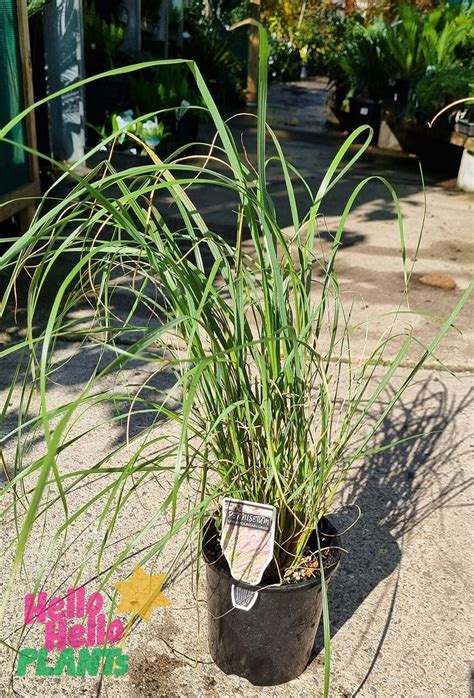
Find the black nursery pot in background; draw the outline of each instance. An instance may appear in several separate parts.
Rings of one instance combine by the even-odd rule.
[[[178,145],[180,146],[196,142],[197,141],[199,125],[199,116],[188,109],[183,116],[177,121],[176,132],[176,137]]]
[[[208,633],[210,654],[218,667],[227,674],[235,674],[245,678],[255,685],[268,686],[287,682],[299,676],[305,669],[309,662],[322,612],[322,595],[320,576],[301,582],[272,587],[253,586],[241,584],[245,589],[260,590],[255,605],[248,611],[233,608],[231,597],[231,586],[233,582],[227,563],[222,555],[216,560],[215,551],[216,530],[214,521],[210,520],[205,528],[203,542],[203,553],[206,564],[207,580],[207,597],[209,626]],[[332,577],[339,563],[341,542],[336,528],[324,517],[319,524],[319,535],[322,548],[333,548],[330,564],[326,563],[325,572],[326,582]],[[318,550],[316,533],[312,533],[308,546],[314,551]]]
[[[373,99],[360,97],[355,97],[350,99],[349,104],[349,112],[351,129],[354,129],[362,125],[368,124],[373,128],[374,132],[373,143],[377,142],[380,127],[381,113],[381,105]],[[365,135],[360,138],[365,140]]]
[[[410,96],[410,92],[411,84],[409,80],[396,79],[393,85],[388,88],[384,104],[385,109],[391,112],[396,116],[403,116],[406,110]]]

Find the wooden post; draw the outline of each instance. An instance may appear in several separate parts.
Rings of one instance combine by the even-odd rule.
[[[247,72],[247,78],[246,101],[247,105],[255,105],[257,101],[258,73],[258,64],[259,44],[258,29],[255,27],[251,27],[249,33],[248,67]],[[259,20],[260,18],[260,0],[252,0],[250,7],[250,17]]]
[[[33,104],[34,102],[31,59],[28,18],[26,2],[18,2],[17,7],[19,30],[19,36],[24,38],[20,42],[20,53],[23,71],[23,88],[24,102],[25,106]],[[27,143],[31,149],[36,150],[37,146],[35,116],[32,112],[25,121]],[[19,211],[20,228],[25,231],[29,226],[35,213],[35,204],[33,202]],[[37,156],[29,155],[29,175],[34,188],[39,195],[39,168]]]
[[[29,153],[27,160],[29,165],[26,180],[9,191],[0,194],[0,221],[6,220],[12,216],[18,214],[22,231],[27,229],[34,214],[35,208],[35,199],[40,196],[39,170],[37,156]],[[23,90],[23,103],[18,106],[20,110],[34,102],[33,95],[32,75],[27,8],[26,0],[19,0],[11,7],[6,9],[0,18],[0,22],[5,21],[18,22],[18,46],[21,68],[21,75],[17,78],[5,73],[4,79],[18,79],[21,83]],[[36,149],[36,133],[34,112],[30,112],[23,120],[25,127],[25,144],[34,150]],[[1,162],[8,176],[8,163]],[[8,137],[15,139],[12,133],[8,133]],[[15,16],[15,4],[16,4],[16,19]]]

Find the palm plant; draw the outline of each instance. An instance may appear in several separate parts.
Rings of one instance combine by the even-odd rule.
[[[473,33],[472,24],[469,20],[469,14],[451,16],[440,7],[427,14],[420,41],[422,51],[426,66],[444,68],[448,67],[456,63],[456,53],[459,47],[470,37],[472,43]]]
[[[383,54],[388,63],[393,76],[408,80],[416,80],[422,76],[426,67],[421,42],[421,37],[423,30],[423,17],[415,8],[402,2],[399,7],[399,19],[387,27],[383,42]]]
[[[454,14],[445,8],[437,8],[424,15],[418,12],[415,7],[402,3],[399,7],[399,20],[388,26],[382,39],[381,50],[392,75],[404,79],[415,81],[423,77],[428,67],[448,67],[456,62],[458,49],[472,36],[472,22],[468,20],[470,13]]]
[[[345,83],[347,87],[347,97],[362,96],[379,99],[386,89],[387,77],[386,68],[381,53],[381,42],[386,28],[379,20],[367,28],[360,24],[354,24],[346,40],[332,60],[337,63],[338,70],[334,81],[340,86]]]
[[[278,515],[274,561],[281,574],[301,561],[310,533],[329,510],[349,468],[372,450],[372,437],[455,320],[473,287],[465,292],[428,347],[421,346],[411,372],[395,387],[377,420],[366,420],[373,406],[388,387],[411,347],[420,347],[411,331],[389,330],[363,361],[351,363],[351,311],[344,310],[336,274],[336,261],[347,219],[357,197],[370,181],[378,178],[388,189],[397,205],[403,276],[407,287],[411,273],[406,263],[403,227],[396,194],[385,178],[369,177],[358,184],[345,205],[327,260],[315,255],[320,210],[325,198],[360,157],[371,141],[371,128],[360,127],[343,143],[315,193],[305,182],[311,203],[303,213],[296,202],[295,176],[303,180],[286,159],[278,141],[266,122],[268,39],[260,27],[260,47],[257,161],[255,167],[241,154],[194,61],[153,61],[110,71],[106,75],[136,72],[152,66],[187,65],[220,137],[203,159],[191,160],[180,151],[164,162],[144,145],[151,162],[117,173],[109,162],[82,177],[75,167],[63,173],[77,183],[67,196],[56,199],[54,187],[41,203],[28,232],[13,241],[0,259],[0,268],[8,277],[0,312],[9,307],[16,287],[27,269],[32,275],[28,292],[26,336],[15,345],[0,349],[0,359],[27,351],[27,364],[19,399],[19,423],[0,440],[2,449],[13,438],[19,439],[13,467],[6,463],[8,480],[1,492],[3,515],[14,511],[18,533],[3,611],[25,555],[30,537],[52,506],[61,505],[64,518],[43,554],[37,584],[41,584],[47,565],[56,565],[57,543],[100,502],[102,510],[76,573],[79,580],[86,560],[95,553],[101,584],[106,585],[121,564],[139,549],[145,533],[170,513],[169,531],[140,556],[142,563],[161,554],[178,530],[197,531],[223,495],[275,505]],[[121,400],[142,413],[167,418],[179,427],[175,440],[157,430],[156,424],[109,451],[108,455],[75,470],[61,467],[70,447],[94,436],[90,429],[77,432],[81,412]],[[107,377],[125,370],[137,360],[150,366],[172,368],[181,392],[181,410],[174,410],[158,398],[124,392],[118,395],[102,384]],[[51,404],[50,392],[56,366],[58,342],[67,337],[99,348],[99,362],[70,402]],[[106,568],[102,561],[104,550],[133,493],[153,476],[160,478],[168,490],[143,528],[115,550],[113,563]],[[239,200],[235,215],[236,237],[232,243],[210,227],[192,201],[193,187],[205,185],[230,192]],[[275,161],[283,173],[294,231],[290,239],[283,231],[268,188],[268,162]],[[29,462],[22,442],[37,427],[43,430],[46,451]],[[42,295],[49,279],[57,287],[58,268],[64,277],[55,293],[45,326],[38,321]],[[155,201],[163,193],[174,201],[181,223],[172,229]],[[75,492],[103,476],[105,484],[75,508]],[[116,291],[126,292],[131,300],[126,316],[118,321],[114,309]],[[135,319],[138,308],[148,308],[156,322],[146,327]],[[181,498],[188,483],[198,494],[183,514]],[[326,664],[325,693],[329,686],[329,628],[325,603]],[[1,418],[6,414],[21,369],[14,373]],[[345,161],[354,140],[365,133],[365,144]],[[4,139],[29,108],[0,131]],[[391,345],[397,348],[388,366],[382,359]],[[30,414],[33,395],[39,397],[39,414]],[[110,422],[124,419],[113,409]],[[76,311],[80,307],[92,308],[89,316]],[[244,232],[250,237],[250,252],[244,244]],[[272,142],[272,155],[267,155],[267,137]],[[124,464],[118,460],[121,452],[128,455]],[[118,133],[103,140],[111,143]]]

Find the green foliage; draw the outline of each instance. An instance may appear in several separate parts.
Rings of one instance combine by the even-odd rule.
[[[242,86],[243,62],[239,56],[239,42],[226,29],[224,25],[220,20],[213,17],[206,17],[197,12],[190,11],[185,15],[186,27],[189,37],[185,39],[183,51],[185,57],[195,61],[207,82],[215,92],[222,96],[231,93],[237,93]],[[246,60],[247,46],[247,41],[240,45]]]
[[[245,19],[248,14],[248,0],[208,0],[207,4],[209,13],[209,20],[221,23],[225,25],[231,25]],[[188,8],[194,16],[203,16],[203,0],[194,0]]]
[[[474,12],[456,15],[441,8],[437,8],[427,15],[423,28],[420,41],[424,62],[427,67],[433,66],[439,68],[446,67],[456,62],[459,48],[470,43],[470,48],[474,49]]]
[[[464,65],[472,54],[474,34],[473,25],[473,11],[441,7],[424,14],[411,5],[401,4],[398,9],[399,15],[395,21],[388,23],[380,17],[365,26],[361,22],[345,23],[338,49],[334,46],[330,54],[328,71],[334,85],[345,92],[346,96],[359,95],[382,100],[389,84],[396,79],[408,81],[413,88],[431,72],[453,67],[453,76],[459,74],[454,67]],[[421,92],[428,88],[429,80],[422,83]],[[448,89],[447,95],[456,91]]]
[[[300,59],[297,45],[293,40],[293,34],[288,31],[288,26],[283,23],[280,17],[275,14],[267,18],[266,24],[269,34],[269,44],[270,48],[269,63],[269,73],[271,78],[286,79],[292,79],[297,77],[300,65]]]
[[[193,104],[200,104],[195,88],[192,88],[186,75],[181,66],[170,66],[167,70],[160,69],[150,70],[137,75],[128,75],[130,99],[139,115],[161,110],[172,110],[180,107],[183,101]]]
[[[385,27],[381,22],[377,22],[367,28],[359,23],[354,24],[348,33],[345,43],[335,55],[333,59],[337,66],[336,76],[330,70],[330,75],[334,81],[338,81],[339,85],[346,87],[346,97],[361,96],[378,99],[385,89],[387,82],[387,77],[380,46]]]
[[[265,111],[259,111],[257,170],[251,175],[220,115],[194,63],[188,63],[222,141],[220,156],[229,166],[225,173],[203,157],[204,164],[158,160],[119,174],[108,168],[83,178],[72,171],[78,187],[50,208],[41,206],[32,228],[0,258],[0,269],[11,270],[10,289],[26,263],[36,263],[28,314],[31,349],[42,342],[42,358],[27,379],[29,388],[40,393],[42,406],[41,417],[47,428],[48,459],[41,457],[34,468],[16,470],[16,482],[45,469],[47,481],[60,443],[67,449],[66,425],[75,418],[76,410],[102,399],[117,399],[100,392],[100,380],[136,360],[171,366],[183,393],[182,412],[174,414],[154,400],[143,409],[173,419],[180,428],[177,441],[153,461],[152,472],[166,472],[166,458],[176,457],[172,505],[184,480],[199,478],[204,505],[223,494],[275,504],[279,513],[276,558],[282,569],[302,553],[309,533],[329,507],[348,467],[362,456],[376,427],[366,421],[370,407],[387,386],[414,339],[408,330],[395,360],[371,386],[375,368],[391,339],[386,334],[364,363],[347,364],[337,359],[350,348],[350,314],[344,314],[334,265],[349,212],[359,193],[372,178],[360,182],[345,206],[328,259],[324,261],[321,293],[313,292],[317,219],[326,194],[362,155],[371,138],[344,163],[355,137],[371,129],[362,126],[343,144],[304,212],[297,209],[290,167],[273,135],[274,157],[282,169],[295,231],[290,245],[279,224],[278,214],[267,189],[267,171]],[[102,353],[101,363],[75,401],[51,412],[48,406],[48,377],[54,365],[56,342],[66,328],[70,339],[76,336],[108,348],[109,359]],[[233,245],[209,229],[191,199],[191,182],[230,189],[240,200],[236,217],[237,243]],[[112,275],[119,266],[141,280],[126,288],[134,297],[134,309],[144,303],[161,321],[157,327],[135,326],[133,313],[118,324],[110,324]],[[54,299],[46,329],[34,330],[39,289],[59,261],[69,259],[77,248],[83,251]],[[136,204],[162,189],[178,203],[182,216],[181,232],[169,229],[159,212]],[[92,287],[95,301],[89,328],[84,317],[70,318],[68,313]],[[147,473],[141,447],[121,477]],[[266,104],[266,46],[262,47],[259,92],[260,104]],[[432,352],[454,319],[453,315],[429,348],[422,350],[417,370]],[[249,257],[243,252],[241,232],[244,220],[251,236],[253,251]],[[399,235],[403,253],[401,271],[408,282],[402,221],[399,217]],[[342,396],[339,392],[346,367],[354,390]],[[96,229],[107,222],[109,233],[105,243],[96,245]],[[139,334],[124,354],[119,347],[124,334]],[[174,348],[168,332],[178,335],[185,349]],[[131,73],[150,66],[144,64],[119,69]],[[110,185],[120,188],[118,199],[110,199]],[[391,409],[407,385],[406,381],[389,404]],[[129,133],[138,128],[139,119],[126,124]],[[204,268],[203,251],[210,255],[211,268]],[[183,243],[191,245],[194,253],[183,256]],[[102,466],[91,464],[87,472],[99,474]],[[57,427],[50,423],[53,415],[62,415]],[[77,474],[77,483],[84,483],[87,473]],[[162,71],[172,62],[155,62]],[[103,139],[105,144],[116,138],[116,132]],[[155,349],[166,348],[168,359]],[[392,187],[382,179],[397,203]],[[399,348],[400,334],[392,338]],[[209,479],[211,470],[219,477]]]
[[[363,17],[355,12],[347,14],[342,10],[330,3],[324,1],[315,5],[308,5],[303,13],[298,15],[293,24],[286,21],[283,14],[267,14],[265,22],[270,35],[270,73],[272,77],[287,78],[297,78],[300,65],[305,62],[310,62],[319,73],[327,73],[332,81],[348,86],[355,71],[347,71],[347,68],[355,58],[360,65],[359,72],[363,72],[364,57],[358,57],[358,50],[367,54],[371,51],[373,41],[365,37]],[[374,74],[381,71],[368,61],[367,66]],[[360,80],[370,81],[370,75],[365,78],[361,76]]]
[[[129,88],[130,102],[136,112],[140,115],[150,113],[161,108],[158,102],[158,91],[156,83],[143,73],[136,75],[128,75],[128,84]]]
[[[311,60],[315,47],[316,32],[313,14],[306,10],[298,13],[290,22],[287,12],[267,13],[265,23],[269,32],[270,46],[270,76],[282,79],[296,77],[302,64],[306,64]]]
[[[403,4],[399,6],[400,19],[386,27],[381,48],[388,74],[400,78],[414,82],[420,79],[425,73],[428,66],[445,67],[455,62],[457,57],[456,53],[459,48],[472,34],[472,25],[467,14],[456,15],[444,8],[438,8],[425,15],[420,14],[413,6]],[[473,16],[470,12],[471,21]]]
[[[27,0],[27,7],[28,17],[31,17],[44,9],[44,6],[51,0]]]
[[[412,79],[418,79],[423,73],[426,67],[420,41],[423,27],[423,19],[421,14],[417,12],[415,8],[407,4],[401,4],[399,8],[399,20],[387,26],[381,40],[381,48],[384,58],[389,62],[387,73],[395,78]]]
[[[334,59],[345,46],[347,42],[352,41],[354,35],[359,31],[360,27],[363,23],[363,17],[356,12],[346,13],[342,10],[326,4],[322,4],[322,6],[314,16],[314,25],[315,31],[313,60],[317,63],[319,67],[325,70],[331,66]]]
[[[416,85],[415,94],[417,106],[427,118],[431,118],[442,108],[458,99],[474,96],[474,63],[467,67],[459,64],[446,67],[441,67],[428,72]]]
[[[152,143],[154,147],[160,143],[167,135],[164,123],[158,120],[157,116],[139,119],[135,119],[132,110],[125,112],[114,112],[108,117],[107,122],[101,131],[102,138],[106,139],[110,136],[114,136],[118,145],[127,145],[127,147],[137,147],[137,138],[146,143]]]
[[[120,48],[123,42],[125,30],[124,26],[115,22],[111,19],[108,21],[100,17],[97,11],[93,0],[88,0],[84,7],[84,29],[86,46],[88,50],[93,52],[101,59],[105,67],[112,69],[118,65]]]
[[[159,71],[157,75],[157,89],[160,108],[163,109],[177,108],[181,105],[183,101],[194,102],[194,104],[197,100],[196,90],[191,88],[187,76],[178,65],[177,69],[171,68],[167,70]]]
[[[264,16],[270,39],[270,76],[282,78],[295,78],[302,63],[311,63],[319,73],[325,73],[329,70],[333,78],[338,70],[335,59],[347,42],[353,39],[353,34],[363,22],[363,17],[355,13],[348,14],[332,3],[322,0],[322,2],[314,3],[308,2],[295,13],[289,7],[285,10],[276,5],[273,12],[267,11]]]

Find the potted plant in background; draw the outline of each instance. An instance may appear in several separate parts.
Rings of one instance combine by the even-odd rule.
[[[304,80],[308,78],[308,65],[310,54],[310,47],[307,45],[305,45],[299,49],[299,53],[301,61],[300,79]]]
[[[133,110],[130,109],[123,112],[114,112],[107,119],[107,124],[98,132],[103,140],[110,134],[114,135],[118,134],[116,140],[113,142],[112,147],[126,149],[131,153],[136,154],[138,149],[137,144],[143,143],[154,151],[168,135],[165,129],[164,122],[158,120],[157,115],[150,118],[144,117],[136,119]],[[103,149],[107,151],[109,150],[104,144]]]
[[[0,310],[4,311],[26,269],[34,269],[28,293],[27,339],[0,351],[0,359],[28,348],[29,357],[18,404],[21,438],[40,424],[44,432],[46,452],[26,464],[22,447],[17,449],[15,466],[0,495],[6,504],[14,496],[18,535],[11,574],[3,601],[3,611],[23,562],[30,534],[56,502],[63,502],[66,515],[52,543],[81,522],[97,505],[101,508],[83,560],[78,561],[77,580],[94,551],[103,588],[156,523],[169,515],[169,529],[134,561],[155,559],[178,534],[202,538],[208,573],[211,651],[219,665],[259,684],[273,684],[294,678],[307,665],[322,608],[325,640],[324,694],[329,692],[330,636],[327,584],[340,556],[338,534],[326,518],[348,470],[372,448],[370,440],[458,316],[473,286],[465,292],[428,347],[420,347],[409,329],[389,329],[364,361],[351,362],[351,311],[344,312],[336,274],[336,260],[347,218],[360,192],[374,176],[359,182],[345,205],[327,257],[317,257],[318,219],[327,194],[350,169],[370,144],[371,128],[361,126],[340,148],[316,191],[308,187],[311,202],[303,213],[297,205],[292,167],[286,160],[278,140],[266,124],[268,37],[257,22],[260,32],[259,98],[256,165],[241,153],[194,62],[174,61],[188,66],[219,137],[202,157],[182,159],[179,151],[164,162],[143,143],[151,161],[118,173],[106,162],[82,178],[73,167],[63,174],[77,184],[62,200],[45,197],[28,232],[13,242],[0,259],[0,270],[9,274]],[[250,611],[233,607],[230,575],[219,548],[222,497],[267,505],[275,514],[273,554],[260,585],[241,585],[244,591],[259,596]],[[178,428],[176,437],[159,433],[155,422],[111,448],[109,455],[76,470],[59,464],[74,445],[93,438],[94,427],[80,430],[80,413],[105,403],[111,405],[110,421],[124,420],[123,402],[143,414],[169,418]],[[50,373],[56,369],[58,341],[64,336],[99,349],[97,364],[73,398],[60,405],[50,403]],[[172,369],[181,392],[180,409],[172,409],[156,396],[120,391],[119,397],[104,380],[139,363]],[[136,488],[145,486],[151,476],[161,480],[166,493],[147,522],[114,549],[114,561],[106,566],[101,555]],[[204,184],[235,196],[235,239],[230,240],[206,224],[205,213],[193,204],[193,186]],[[267,137],[271,144],[271,156],[282,172],[293,223],[292,236],[284,234],[268,185]],[[366,419],[374,403],[385,393],[408,351],[419,347],[413,369],[396,385],[377,420]],[[51,545],[42,552],[36,587],[40,589],[46,571],[63,553]],[[383,178],[379,178],[391,192],[398,210],[402,273],[407,287],[412,271],[407,267],[403,226],[395,193]],[[41,299],[49,280],[55,288],[45,324],[41,322]],[[171,198],[180,216],[179,223],[171,227],[164,215]],[[34,418],[27,409],[34,394],[40,398],[40,413]],[[133,73],[151,66],[147,62],[107,73]],[[135,315],[140,308],[149,310],[151,320],[144,324]],[[75,505],[75,491],[89,487],[85,501]],[[351,144],[365,133],[363,148],[351,152]],[[382,360],[392,345],[397,347],[389,365]],[[0,131],[4,138],[23,113]],[[119,318],[116,297],[121,291],[123,309]],[[8,401],[20,374],[14,373]],[[163,71],[172,61],[156,61]],[[118,136],[117,132],[104,139],[105,146]],[[171,570],[180,558],[173,552]],[[159,195],[167,195],[161,211]],[[215,618],[219,608],[228,616]],[[97,492],[96,477],[104,483]],[[58,288],[58,268],[63,276]]]
[[[409,123],[414,121],[424,128],[427,115],[419,108],[418,92],[424,100],[435,97],[438,86],[437,100],[446,101],[465,94],[460,83],[467,78],[471,70],[472,54],[470,31],[472,24],[472,9],[465,6],[451,7],[447,5],[425,12],[401,2],[396,9],[396,19],[387,15],[364,20],[346,16],[340,26],[333,22],[336,41],[326,59],[332,84],[336,89],[336,104],[349,109],[352,128],[364,122],[369,123],[377,130],[382,101],[387,123],[397,126],[397,133],[409,127]],[[448,86],[450,74],[453,78]]]
[[[88,0],[84,7],[84,42],[86,75],[94,75],[102,71],[118,68],[124,61],[124,56],[121,50],[125,33],[125,27],[110,13],[105,12],[106,18],[99,14],[94,3]],[[99,82],[91,82],[86,85],[87,122],[97,127],[102,124],[108,112],[123,109],[127,101],[127,85],[126,78],[118,72]]]
[[[204,110],[198,108],[202,105],[195,89],[190,84],[182,65],[169,65],[164,68],[145,71],[145,75],[129,75],[130,98],[138,114],[149,114],[160,110],[161,118],[168,128],[178,146],[195,143],[198,134],[200,113]]]
[[[357,23],[352,25],[347,41],[338,55],[334,59],[339,67],[339,76],[347,86],[345,98],[343,104],[348,109],[350,129],[355,128],[363,124],[368,124],[373,128],[376,141],[380,124],[381,106],[381,97],[384,92],[387,79],[380,53],[380,36],[384,29],[381,23],[377,22],[367,28]]]
[[[211,12],[209,16],[202,13],[199,5],[189,8],[184,17],[184,26],[182,54],[185,58],[195,61],[200,67],[200,71],[217,103],[228,106],[240,102],[241,94],[246,78],[245,66],[248,52],[247,42],[244,36],[239,37],[227,31],[228,26],[242,18],[241,14],[245,7],[242,3],[234,6],[230,3],[228,7],[220,6],[216,12],[219,3],[213,11],[210,3]]]

